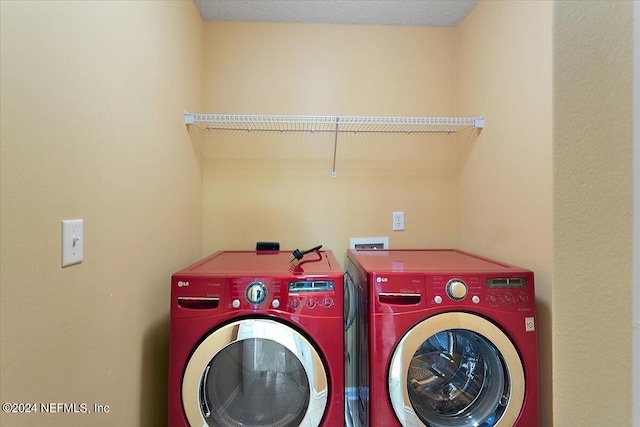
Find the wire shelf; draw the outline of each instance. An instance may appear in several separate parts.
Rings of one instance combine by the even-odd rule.
[[[332,177],[337,176],[335,171],[338,134],[342,132],[363,133],[369,132],[386,133],[451,133],[473,128],[480,129],[484,127],[484,116],[476,117],[399,117],[377,116],[319,116],[297,115],[251,115],[190,113],[185,111],[184,115],[185,125],[203,124],[208,131],[220,130],[253,131],[288,132],[330,132],[335,133],[333,158]]]
[[[484,128],[484,117],[398,117],[376,116],[317,116],[295,115],[250,115],[185,113],[185,124],[203,123],[208,130],[276,131],[283,132],[293,131],[316,132],[379,132],[402,133],[425,133],[442,132],[446,133],[455,132],[469,128]]]

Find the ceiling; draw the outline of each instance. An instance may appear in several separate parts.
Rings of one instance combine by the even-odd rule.
[[[414,26],[441,26],[454,27],[459,24],[478,2],[478,0],[193,0],[205,21],[225,21],[303,23]]]

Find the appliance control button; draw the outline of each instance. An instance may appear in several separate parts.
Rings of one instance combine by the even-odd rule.
[[[250,304],[254,305],[258,305],[265,301],[267,294],[267,288],[263,283],[259,282],[252,282],[247,288],[245,292],[245,297]]]
[[[295,310],[296,309],[300,306],[300,299],[297,297],[293,297],[289,303],[289,305],[290,307]]]
[[[480,297],[476,295],[475,294],[472,298],[473,303],[478,304],[480,301]]]
[[[441,304],[442,302],[443,301],[441,296],[440,295],[436,295],[434,298],[434,302],[437,304]]]
[[[524,303],[528,301],[528,299],[529,299],[527,294],[523,292],[521,292],[518,298],[521,303]]]
[[[317,303],[315,299],[313,298],[308,298],[306,302],[306,306],[311,309],[315,308]]]
[[[235,308],[239,308],[241,304],[240,300],[238,299],[234,299],[232,302],[232,307]]]
[[[324,296],[322,300],[322,306],[325,308],[330,308],[333,304],[333,299],[329,296]]]
[[[280,305],[280,303],[278,299],[274,299],[271,304],[273,308],[278,308]]]
[[[466,284],[462,281],[458,279],[452,279],[447,283],[446,287],[446,291],[449,297],[454,300],[458,301],[464,299],[467,294],[467,288]]]
[[[491,294],[488,296],[488,300],[490,304],[495,305],[498,303],[498,298],[495,294]]]
[[[504,296],[504,302],[508,304],[514,303],[515,299],[514,295],[510,293],[506,293]]]

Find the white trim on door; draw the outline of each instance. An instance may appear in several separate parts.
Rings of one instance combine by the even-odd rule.
[[[476,333],[484,337],[495,347],[502,357],[507,371],[507,380],[510,386],[510,397],[505,409],[495,427],[504,426],[512,426],[517,419],[524,405],[525,391],[525,378],[523,364],[516,349],[511,341],[500,328],[480,316],[468,313],[458,312],[448,312],[428,318],[416,325],[405,334],[394,351],[391,360],[388,379],[389,393],[394,411],[404,427],[424,425],[413,410],[407,390],[407,375],[413,356],[425,341],[437,333],[455,329],[460,329]]]
[[[319,426],[328,404],[328,376],[320,355],[311,343],[295,329],[283,323],[274,320],[259,318],[238,320],[214,330],[198,345],[188,362],[183,376],[182,393],[182,400],[186,416],[190,424],[194,426],[208,426],[207,421],[203,415],[203,404],[201,397],[201,384],[211,362],[216,355],[232,344],[241,340],[258,338],[273,341],[285,347],[292,352],[304,368],[309,384],[309,403],[300,426],[315,427]]]

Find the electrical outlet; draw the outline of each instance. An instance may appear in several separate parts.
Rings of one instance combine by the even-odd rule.
[[[404,212],[393,212],[392,217],[392,230],[395,231],[403,231],[405,228],[405,223]]]

